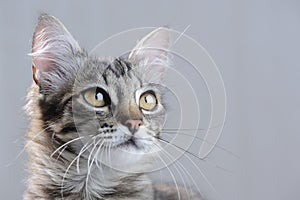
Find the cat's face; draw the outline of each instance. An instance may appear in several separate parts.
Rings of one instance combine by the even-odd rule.
[[[116,59],[108,63],[98,61],[92,64],[89,60],[85,66],[79,70],[78,74],[86,74],[83,76],[77,75],[73,89],[72,108],[73,118],[78,132],[80,136],[85,136],[89,134],[98,138],[95,140],[102,149],[110,151],[110,158],[106,158],[102,151],[100,158],[103,162],[112,162],[111,165],[122,163],[123,166],[127,161],[133,162],[140,159],[153,150],[158,149],[158,142],[155,140],[163,126],[164,118],[164,107],[162,101],[162,87],[154,83],[150,83],[142,77],[142,73],[139,69],[139,66],[135,66],[128,62],[120,59]],[[82,140],[86,141],[91,138],[88,137]]]
[[[34,33],[32,53],[34,73],[34,78],[39,88],[38,102],[45,126],[51,126],[55,138],[62,144],[69,142],[75,153],[90,156],[97,157],[100,161],[115,167],[128,166],[146,159],[147,155],[159,149],[157,138],[164,122],[164,109],[162,98],[163,91],[160,85],[164,69],[168,63],[167,50],[169,43],[168,33],[165,28],[158,28],[142,39],[132,51],[128,57],[105,60],[89,56],[86,52],[82,50],[74,39],[58,20],[51,16],[42,15]]]

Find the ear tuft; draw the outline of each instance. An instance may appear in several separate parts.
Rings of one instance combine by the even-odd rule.
[[[35,30],[33,37],[32,44],[32,52],[28,55],[32,56],[33,67],[37,69],[34,71],[34,75],[39,72],[44,73],[52,72],[56,70],[63,70],[72,67],[72,57],[74,57],[74,54],[81,50],[77,42],[59,20],[54,17],[47,14],[42,14],[39,18]],[[33,78],[37,81],[37,75]]]
[[[129,56],[129,59],[133,61],[138,61],[138,62],[145,59],[158,58],[164,59],[166,57],[168,49],[169,49],[169,30],[165,27],[159,27],[147,35],[141,40],[138,43],[131,52]]]
[[[165,27],[159,27],[147,35],[142,39],[138,43],[131,52],[129,56],[129,60],[136,64],[140,67],[142,67],[147,77],[151,77],[151,82],[160,82],[166,67],[169,66],[169,54],[170,42],[169,29]]]

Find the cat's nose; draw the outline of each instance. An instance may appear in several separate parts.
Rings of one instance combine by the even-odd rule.
[[[124,124],[126,125],[131,133],[135,133],[142,124],[142,120],[138,119],[129,119],[131,120],[126,120]]]

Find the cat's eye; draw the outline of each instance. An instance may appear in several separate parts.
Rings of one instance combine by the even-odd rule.
[[[140,108],[141,108],[148,111],[152,110],[156,107],[157,103],[157,99],[153,91],[148,91],[144,93],[140,96],[139,104]]]
[[[109,96],[105,90],[101,88],[97,87],[96,88],[92,88],[84,91],[83,94],[84,98],[86,101],[86,102],[95,107],[102,107],[106,106],[110,104],[110,100]]]

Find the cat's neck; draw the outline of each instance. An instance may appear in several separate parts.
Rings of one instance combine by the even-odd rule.
[[[151,183],[145,175],[141,174],[129,174],[120,172],[101,164],[89,166],[87,158],[82,158],[80,164],[80,170],[75,168],[63,169],[60,173],[64,173],[65,178],[62,183],[61,176],[57,177],[51,177],[51,179],[55,179],[56,184],[62,184],[63,188],[66,188],[74,193],[80,194],[86,198],[86,199],[90,199],[102,197],[114,199],[119,199],[116,197],[121,195],[126,196],[131,196],[130,200],[131,199],[143,199],[139,196],[146,192],[148,199],[152,192]],[[54,171],[57,169],[53,169]]]

